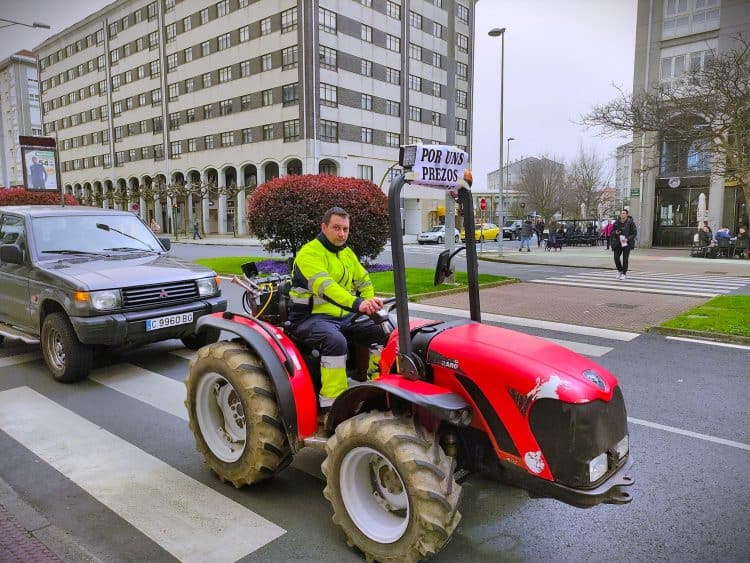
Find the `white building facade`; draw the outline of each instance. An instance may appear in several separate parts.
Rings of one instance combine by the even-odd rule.
[[[424,141],[455,144],[468,149],[471,143],[471,64],[474,30],[474,0],[119,0],[38,46],[45,134],[57,137],[64,189],[82,199],[106,206],[129,206],[147,220],[153,217],[167,231],[200,221],[205,232],[245,234],[245,191],[237,191],[286,174],[320,173],[359,177],[386,187],[402,144]],[[419,232],[429,222],[429,212],[443,201],[443,194],[415,189],[404,197],[406,232]],[[182,194],[141,197],[144,186],[165,185],[209,185],[218,188],[216,199]]]
[[[19,136],[42,135],[42,124],[40,108],[40,100],[36,58],[31,51],[21,51],[0,62],[0,188],[22,187],[24,183],[21,152],[19,144]]]
[[[624,206],[628,200],[629,202],[632,178],[632,143],[627,143],[617,147],[615,157],[616,164],[615,175],[615,197],[617,206]]]

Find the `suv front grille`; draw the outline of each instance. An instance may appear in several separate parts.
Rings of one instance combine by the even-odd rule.
[[[198,298],[198,289],[194,280],[149,286],[135,287],[123,289],[123,306],[131,308],[157,304],[165,304]]]

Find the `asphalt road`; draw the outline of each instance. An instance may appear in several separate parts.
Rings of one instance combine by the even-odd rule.
[[[202,463],[180,407],[190,354],[175,340],[107,358],[89,381],[63,386],[52,381],[40,360],[18,354],[35,354],[35,347],[0,346],[0,476],[20,498],[95,557],[104,561],[171,561],[210,546],[215,562],[240,553],[242,561],[360,561],[331,521],[331,509],[324,497],[319,465],[324,455],[318,450],[303,451],[288,470],[263,485],[239,490],[218,480]],[[603,337],[572,326],[553,330],[522,324],[510,328],[557,341],[589,356],[619,377],[627,405],[636,484],[630,489],[635,497],[631,505],[576,509],[552,500],[531,499],[523,491],[481,479],[465,483],[461,522],[452,541],[435,561],[750,561],[750,496],[746,484],[750,452],[748,348],[697,344],[654,335],[618,333]],[[196,510],[207,520],[204,531],[170,538],[159,521],[180,524],[192,517]],[[241,310],[238,287],[223,285],[233,310]],[[230,533],[232,524],[247,521],[246,533]],[[440,317],[434,313],[415,311],[421,317]],[[146,519],[145,514],[156,512],[156,521]]]

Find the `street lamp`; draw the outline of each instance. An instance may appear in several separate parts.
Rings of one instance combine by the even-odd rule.
[[[506,156],[505,154],[506,162],[506,178],[505,185],[510,187],[510,169],[509,171],[510,153],[509,149],[510,145],[510,142],[516,140],[514,137],[508,137],[506,145]]]
[[[507,28],[493,28],[487,33],[491,37],[501,37],[500,76],[500,101],[499,112],[500,114],[499,121],[499,212],[500,234],[498,248],[498,256],[503,256],[504,238],[502,232],[504,213],[503,195],[504,189],[503,158],[503,145],[502,141],[504,137],[503,126],[504,79],[504,34]]]
[[[4,22],[8,22],[8,25],[4,25],[0,27],[0,29],[12,26],[13,25],[19,25],[31,28],[50,29],[50,25],[44,23],[38,22],[33,22],[32,24],[28,24],[7,19],[3,18],[0,18],[0,21]]]

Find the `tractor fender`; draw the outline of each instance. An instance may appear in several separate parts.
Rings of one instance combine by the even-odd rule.
[[[219,313],[200,317],[196,324],[196,333],[211,328],[229,332],[239,337],[260,359],[273,385],[282,423],[294,453],[302,446],[302,440],[306,435],[314,433],[317,424],[314,388],[303,361],[298,357],[293,357],[273,327],[256,319],[230,313]]]
[[[448,389],[428,382],[409,380],[400,376],[386,375],[372,381],[364,382],[349,388],[336,399],[326,422],[327,433],[332,434],[338,424],[365,410],[377,409],[388,410],[389,396],[395,396],[426,410],[440,419],[459,426],[468,426],[472,418],[472,408],[461,396]]]

